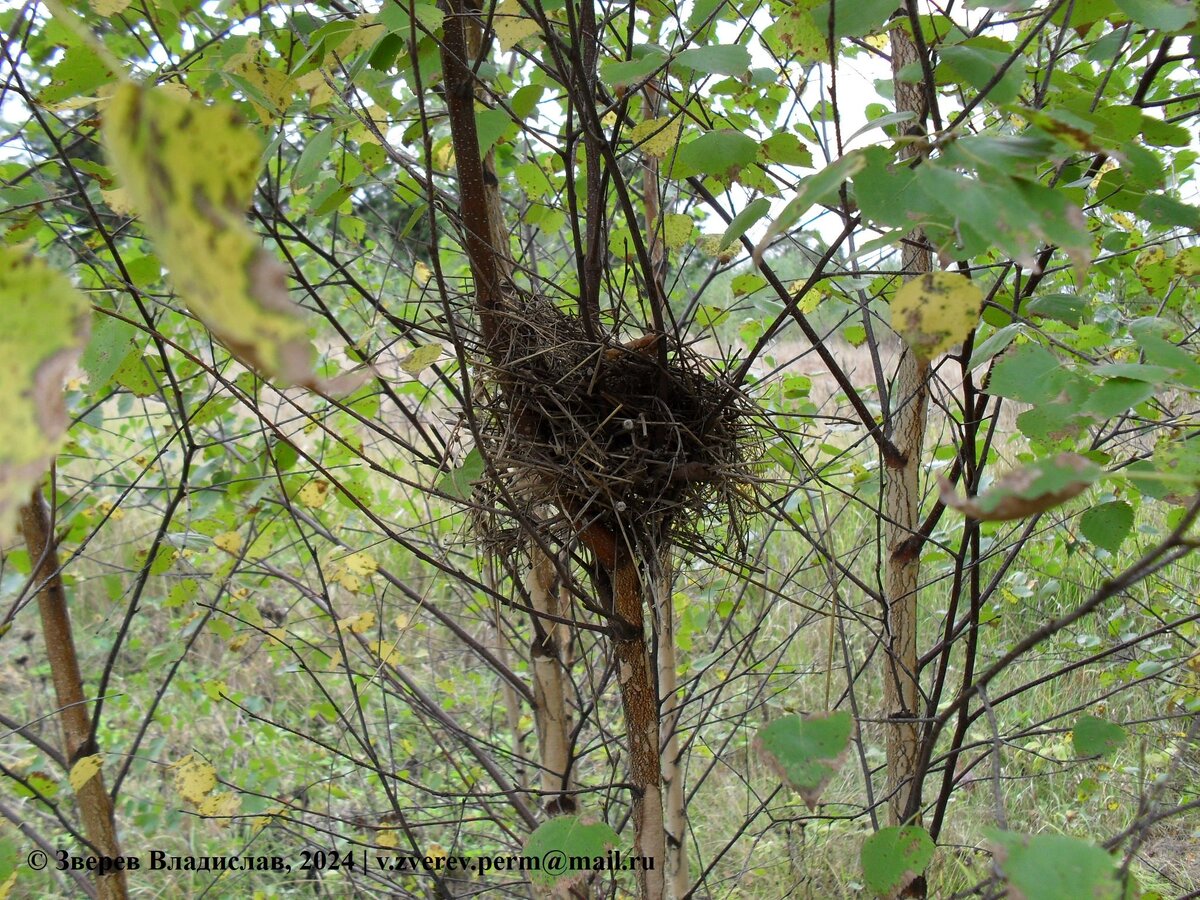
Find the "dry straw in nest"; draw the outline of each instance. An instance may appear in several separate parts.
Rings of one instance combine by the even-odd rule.
[[[501,480],[479,498],[489,511],[479,518],[486,539],[507,551],[520,536],[516,522],[544,519],[538,512],[550,508],[561,512],[567,533],[592,522],[656,545],[668,541],[705,555],[724,555],[742,544],[744,524],[755,503],[751,471],[760,455],[755,405],[720,377],[709,361],[686,345],[668,345],[664,368],[657,343],[649,339],[625,345],[589,340],[580,320],[541,298],[524,297],[496,314],[499,333],[490,365],[483,379],[479,418],[483,449]]]

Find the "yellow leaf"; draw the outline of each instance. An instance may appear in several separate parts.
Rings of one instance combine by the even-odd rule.
[[[416,284],[423,285],[427,283],[433,276],[433,271],[429,266],[422,262],[418,261],[414,266],[413,271],[413,278]]]
[[[237,531],[227,531],[214,536],[213,543],[220,549],[232,555],[237,554],[241,549],[243,545],[243,538]]]
[[[286,269],[264,249],[243,218],[260,172],[262,143],[228,106],[206,106],[180,97],[173,91],[124,83],[115,93],[104,114],[104,141],[111,164],[154,243],[182,299],[210,330],[245,363],[285,383],[319,386],[312,367],[314,354],[300,310],[289,296]]]
[[[733,261],[741,247],[735,244],[722,250],[721,246],[723,234],[702,234],[696,241],[698,249],[706,255],[716,257],[718,261],[723,264]]]
[[[285,111],[289,105],[296,86],[285,72],[261,62],[259,58],[262,43],[253,38],[248,43],[244,51],[229,58],[225,67],[226,72],[239,78],[249,84],[253,92],[249,98],[261,117],[266,118],[273,115],[278,115]],[[257,96],[265,99],[270,106],[266,109],[257,100]]]
[[[28,501],[30,490],[43,476],[61,444],[68,422],[63,396],[64,383],[86,341],[90,320],[87,302],[66,277],[17,247],[0,246],[0,398],[0,421],[6,438],[0,448],[0,545],[12,534],[17,509]]]
[[[203,816],[218,817],[226,819],[237,814],[241,807],[240,795],[226,791],[212,793],[202,799],[197,805],[198,812]],[[228,827],[229,821],[221,822],[224,827]]]
[[[1172,263],[1175,274],[1185,277],[1193,277],[1200,274],[1200,247],[1190,247],[1179,252],[1174,258]]]
[[[99,753],[79,758],[72,766],[69,775],[69,782],[73,790],[77,793],[94,777],[98,774],[104,761]]]
[[[416,376],[435,362],[443,354],[443,347],[439,344],[431,344],[418,347],[402,358],[399,364],[401,369],[409,375]]]
[[[296,79],[297,88],[309,94],[309,109],[315,108],[334,98],[334,90],[330,83],[331,77],[326,68],[315,69]]]
[[[330,577],[335,583],[339,584],[352,593],[357,593],[362,587],[361,579],[345,568],[337,565],[330,570]]]
[[[217,774],[215,768],[207,762],[190,754],[178,763],[174,778],[174,785],[177,792],[184,800],[196,804],[201,803],[207,795],[213,791],[217,784]]]
[[[642,122],[633,128],[630,134],[631,141],[646,155],[657,158],[665,157],[678,143],[683,127],[682,119],[654,118]]]
[[[401,660],[401,656],[396,649],[398,643],[391,641],[373,641],[368,644],[371,651],[385,663],[393,665],[399,664]]]
[[[508,51],[523,39],[539,32],[540,28],[535,20],[525,17],[518,0],[503,0],[496,6],[493,23],[498,41],[502,50]]]
[[[285,808],[281,806],[275,806],[264,811],[264,813],[251,819],[250,824],[255,833],[260,832],[264,829],[272,824],[274,818],[284,814]]]
[[[363,552],[358,552],[350,555],[343,560],[344,565],[355,574],[368,577],[374,574],[379,568],[378,563],[369,553]]]
[[[450,141],[447,137],[434,145],[432,152],[432,160],[436,169],[447,171],[453,167],[455,163],[454,151]]]
[[[681,248],[689,241],[694,230],[694,222],[690,216],[682,214],[670,213],[662,217],[663,240],[667,249],[676,250]]]
[[[374,627],[376,620],[376,615],[374,611],[368,611],[352,616],[343,618],[337,621],[338,630],[348,630],[356,634],[362,634]]]
[[[919,358],[929,360],[965,339],[978,322],[982,307],[983,294],[975,284],[961,274],[948,272],[936,272],[921,276],[906,283],[897,292],[891,304],[892,327],[901,335]]]
[[[355,18],[356,28],[339,42],[333,51],[338,59],[345,60],[361,50],[368,48],[375,44],[386,32],[384,25],[378,21],[378,14],[364,13]]]
[[[101,190],[101,196],[105,203],[114,213],[124,216],[130,216],[136,212],[129,197],[128,192],[119,186],[109,190]]]
[[[382,830],[377,833],[375,840],[377,846],[388,848],[394,848],[399,846],[399,841],[395,830]]]
[[[318,508],[323,505],[328,497],[330,486],[329,482],[318,478],[309,482],[297,493],[296,498],[301,504],[313,508]]]
[[[86,108],[104,103],[104,98],[97,96],[76,96],[54,103],[45,104],[45,108],[52,112],[63,112]]]

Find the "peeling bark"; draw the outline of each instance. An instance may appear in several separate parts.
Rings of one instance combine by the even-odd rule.
[[[539,757],[544,808],[551,815],[570,813],[576,810],[576,801],[572,793],[574,786],[571,770],[570,719],[564,687],[563,649],[569,635],[566,628],[549,618],[540,619],[535,616],[533,622],[535,632],[531,648],[534,688],[534,714],[539,742]],[[534,609],[541,613],[561,616],[556,588],[557,577],[553,561],[535,546],[532,550],[534,558],[528,575],[527,586]]]

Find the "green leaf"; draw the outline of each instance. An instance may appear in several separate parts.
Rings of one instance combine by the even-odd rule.
[[[1185,203],[1163,194],[1150,194],[1143,199],[1137,210],[1139,216],[1154,225],[1165,228],[1177,226],[1193,229],[1200,229],[1200,209],[1192,205]]]
[[[1125,501],[1111,501],[1087,510],[1080,519],[1080,531],[1089,542],[1110,552],[1116,553],[1131,531],[1134,520],[1134,509]]]
[[[721,238],[718,249],[724,250],[737,240],[751,227],[770,211],[770,201],[765,198],[756,198],[747,207],[735,216],[728,226]]]
[[[814,175],[801,180],[795,196],[785,207],[770,227],[766,235],[755,249],[755,257],[760,258],[765,249],[775,237],[787,231],[814,205],[826,202],[837,196],[842,184],[866,166],[868,157],[858,151],[852,151]]]
[[[894,0],[835,0],[833,37],[837,39],[845,37],[859,37],[874,31],[886,22],[896,7]],[[830,13],[830,5],[827,1],[814,7],[811,14],[813,20],[823,33],[827,33]]]
[[[81,359],[81,366],[87,374],[93,392],[99,392],[111,382],[121,364],[130,353],[135,350],[138,331],[134,326],[120,319],[102,314],[97,314],[96,318],[99,324],[93,328],[92,335]]]
[[[525,855],[544,861],[557,859],[568,860],[572,857],[584,857],[590,860],[605,857],[606,851],[618,845],[619,837],[611,827],[603,822],[586,823],[580,816],[556,816],[536,827],[524,845]],[[573,880],[583,877],[584,873],[572,870],[566,866],[546,865],[530,874],[535,883],[549,886],[565,879]]]
[[[28,501],[31,489],[39,482],[62,443],[68,422],[63,393],[63,383],[83,348],[90,323],[88,303],[64,275],[19,248],[0,246],[0,397],[4,398],[0,413],[5,439],[0,447],[0,545],[14,534],[16,510]]]
[[[1011,891],[1028,900],[1062,900],[1066,898],[1086,898],[1090,900],[1115,900],[1122,895],[1113,860],[1103,849],[1083,840],[1056,834],[1030,836],[993,830],[989,836],[995,847],[995,862]]]
[[[861,862],[866,885],[873,893],[888,898],[897,897],[927,868],[933,857],[935,845],[928,833],[918,825],[884,827],[866,839],[861,849]]]
[[[1157,385],[1144,379],[1122,378],[1110,378],[1092,393],[1080,408],[1080,412],[1091,414],[1100,419],[1108,419],[1124,413],[1133,407],[1153,396],[1157,389]]]
[[[767,161],[788,165],[811,167],[813,163],[812,153],[804,143],[796,136],[785,132],[781,132],[770,137],[762,143],[761,153]]]
[[[814,808],[824,787],[841,765],[853,731],[853,719],[848,712],[839,711],[823,715],[815,715],[804,718],[796,715],[783,716],[761,729],[754,741],[766,763],[798,793],[810,808]]]
[[[50,106],[71,98],[95,92],[98,88],[113,81],[114,74],[90,48],[76,43],[67,48],[62,58],[50,73],[50,84],[38,94],[39,104]]]
[[[1151,317],[1136,320],[1130,324],[1129,331],[1148,362],[1175,370],[1177,379],[1190,386],[1200,388],[1200,365],[1188,351],[1165,339],[1162,335],[1165,323]]]
[[[891,303],[891,325],[920,359],[929,360],[964,340],[978,323],[983,301],[983,293],[974,283],[959,273],[947,272],[935,272],[914,279],[904,284],[897,292]]]
[[[1027,304],[1026,310],[1030,315],[1057,320],[1073,327],[1078,327],[1082,322],[1087,310],[1087,304],[1083,297],[1073,294],[1050,294],[1038,296]]]
[[[846,139],[847,144],[859,136],[875,129],[888,129],[892,126],[904,123],[915,119],[916,115],[913,111],[905,111],[891,113],[873,118]]]
[[[975,498],[960,498],[954,491],[950,482],[944,478],[939,482],[941,499],[944,504],[980,521],[1005,521],[1024,518],[1058,506],[1086,490],[1101,474],[1099,467],[1091,461],[1075,453],[1061,453],[1054,457],[1042,459],[1012,471]]]
[[[435,4],[421,3],[389,3],[382,4],[377,20],[391,33],[395,33],[407,41],[412,31],[412,18],[410,8],[416,14],[418,38],[426,30],[431,32],[440,28],[445,15]]]
[[[985,363],[1008,348],[1013,341],[1023,331],[1023,326],[1017,322],[999,329],[983,341],[975,346],[967,368],[973,369]]]
[[[709,74],[719,74],[737,77],[749,70],[751,62],[750,52],[744,47],[735,44],[699,47],[683,51],[675,57],[674,63],[697,72]]]
[[[292,188],[302,189],[314,184],[322,165],[331,155],[338,128],[332,122],[309,140],[296,163],[292,177]]]
[[[1126,730],[1121,726],[1091,715],[1082,715],[1076,722],[1072,731],[1073,746],[1078,756],[1087,758],[1108,756],[1117,750],[1126,740]]]
[[[1150,365],[1135,363],[1106,363],[1093,367],[1092,372],[1097,375],[1107,378],[1118,379],[1129,379],[1156,384],[1175,379],[1176,374],[1174,369],[1168,366]]]
[[[1134,21],[1150,28],[1170,32],[1181,30],[1190,23],[1196,20],[1197,8],[1194,0],[1117,0],[1117,6]]]
[[[503,138],[510,135],[515,129],[516,125],[507,110],[500,108],[490,109],[482,108],[476,110],[476,123],[479,146],[481,154],[485,154],[498,142]]]
[[[534,84],[522,87],[514,94],[510,104],[511,109],[516,116],[522,119],[528,118],[535,110],[545,90],[545,86],[540,84]]]
[[[987,38],[976,38],[963,43],[942,48],[939,71],[945,68],[958,77],[955,79],[982,92],[991,83],[1000,67],[1012,57],[1012,51],[996,40]],[[1017,99],[1025,78],[1023,57],[1018,56],[988,93],[988,100],[998,105],[1008,104]]]
[[[144,357],[140,351],[134,349],[122,360],[114,375],[114,380],[137,396],[146,398],[158,392],[158,376],[163,373],[162,361],[156,357]]]
[[[667,55],[662,52],[644,54],[641,58],[624,61],[606,61],[600,65],[600,78],[607,84],[613,87],[629,86],[646,78],[663,66],[667,61]]]
[[[284,383],[318,386],[312,367],[313,349],[307,338],[307,326],[288,294],[286,269],[263,249],[243,218],[257,179],[262,149],[259,139],[243,127],[233,110],[219,106],[208,107],[180,98],[171,92],[126,83],[120,86],[110,101],[104,117],[104,143],[109,157],[184,302],[241,361]]]
[[[697,171],[726,179],[733,179],[741,168],[755,162],[759,143],[743,133],[729,129],[707,132],[679,149],[678,159],[680,163]]]
[[[996,364],[986,385],[987,393],[1030,403],[1048,402],[1058,395],[1065,383],[1066,375],[1059,358],[1041,345],[1031,343],[1020,346],[1009,352]]]
[[[437,486],[439,491],[455,499],[465,501],[469,499],[474,489],[474,484],[483,477],[485,470],[484,460],[478,448],[473,448],[458,467],[446,473]]]
[[[7,834],[0,836],[0,885],[1,887],[18,868],[20,856],[20,845]],[[53,792],[42,790],[43,795],[53,796]],[[56,788],[58,783],[47,780],[47,786],[52,784]],[[36,785],[40,790],[44,785],[38,784]],[[18,785],[14,782],[14,789]]]

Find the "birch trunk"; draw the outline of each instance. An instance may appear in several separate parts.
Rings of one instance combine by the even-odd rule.
[[[92,725],[78,661],[48,505],[39,487],[21,513],[21,527],[30,558],[36,565],[33,577],[39,588],[37,597],[47,655],[50,665],[63,738],[63,756],[69,766],[99,751],[92,736]],[[114,859],[121,856],[112,801],[106,789],[102,772],[98,772],[75,791],[84,835],[93,846],[83,853]],[[119,869],[96,878],[98,900],[124,900],[127,895],[126,874]]]
[[[892,390],[891,440],[900,453],[900,462],[888,465],[883,501],[885,521],[885,594],[887,604],[885,630],[887,649],[884,676],[885,709],[888,720],[886,747],[890,824],[918,822],[920,797],[918,765],[919,749],[919,681],[917,665],[917,616],[920,569],[920,474],[928,397],[928,365],[906,350],[899,362]],[[916,44],[904,28],[908,20],[903,18],[890,31],[896,110],[914,112],[918,129],[926,114],[922,86],[901,80],[897,75],[904,66],[919,60]],[[901,262],[906,280],[931,271],[932,261],[921,231],[916,229],[906,237]],[[901,156],[912,157],[916,151],[909,146]]]

